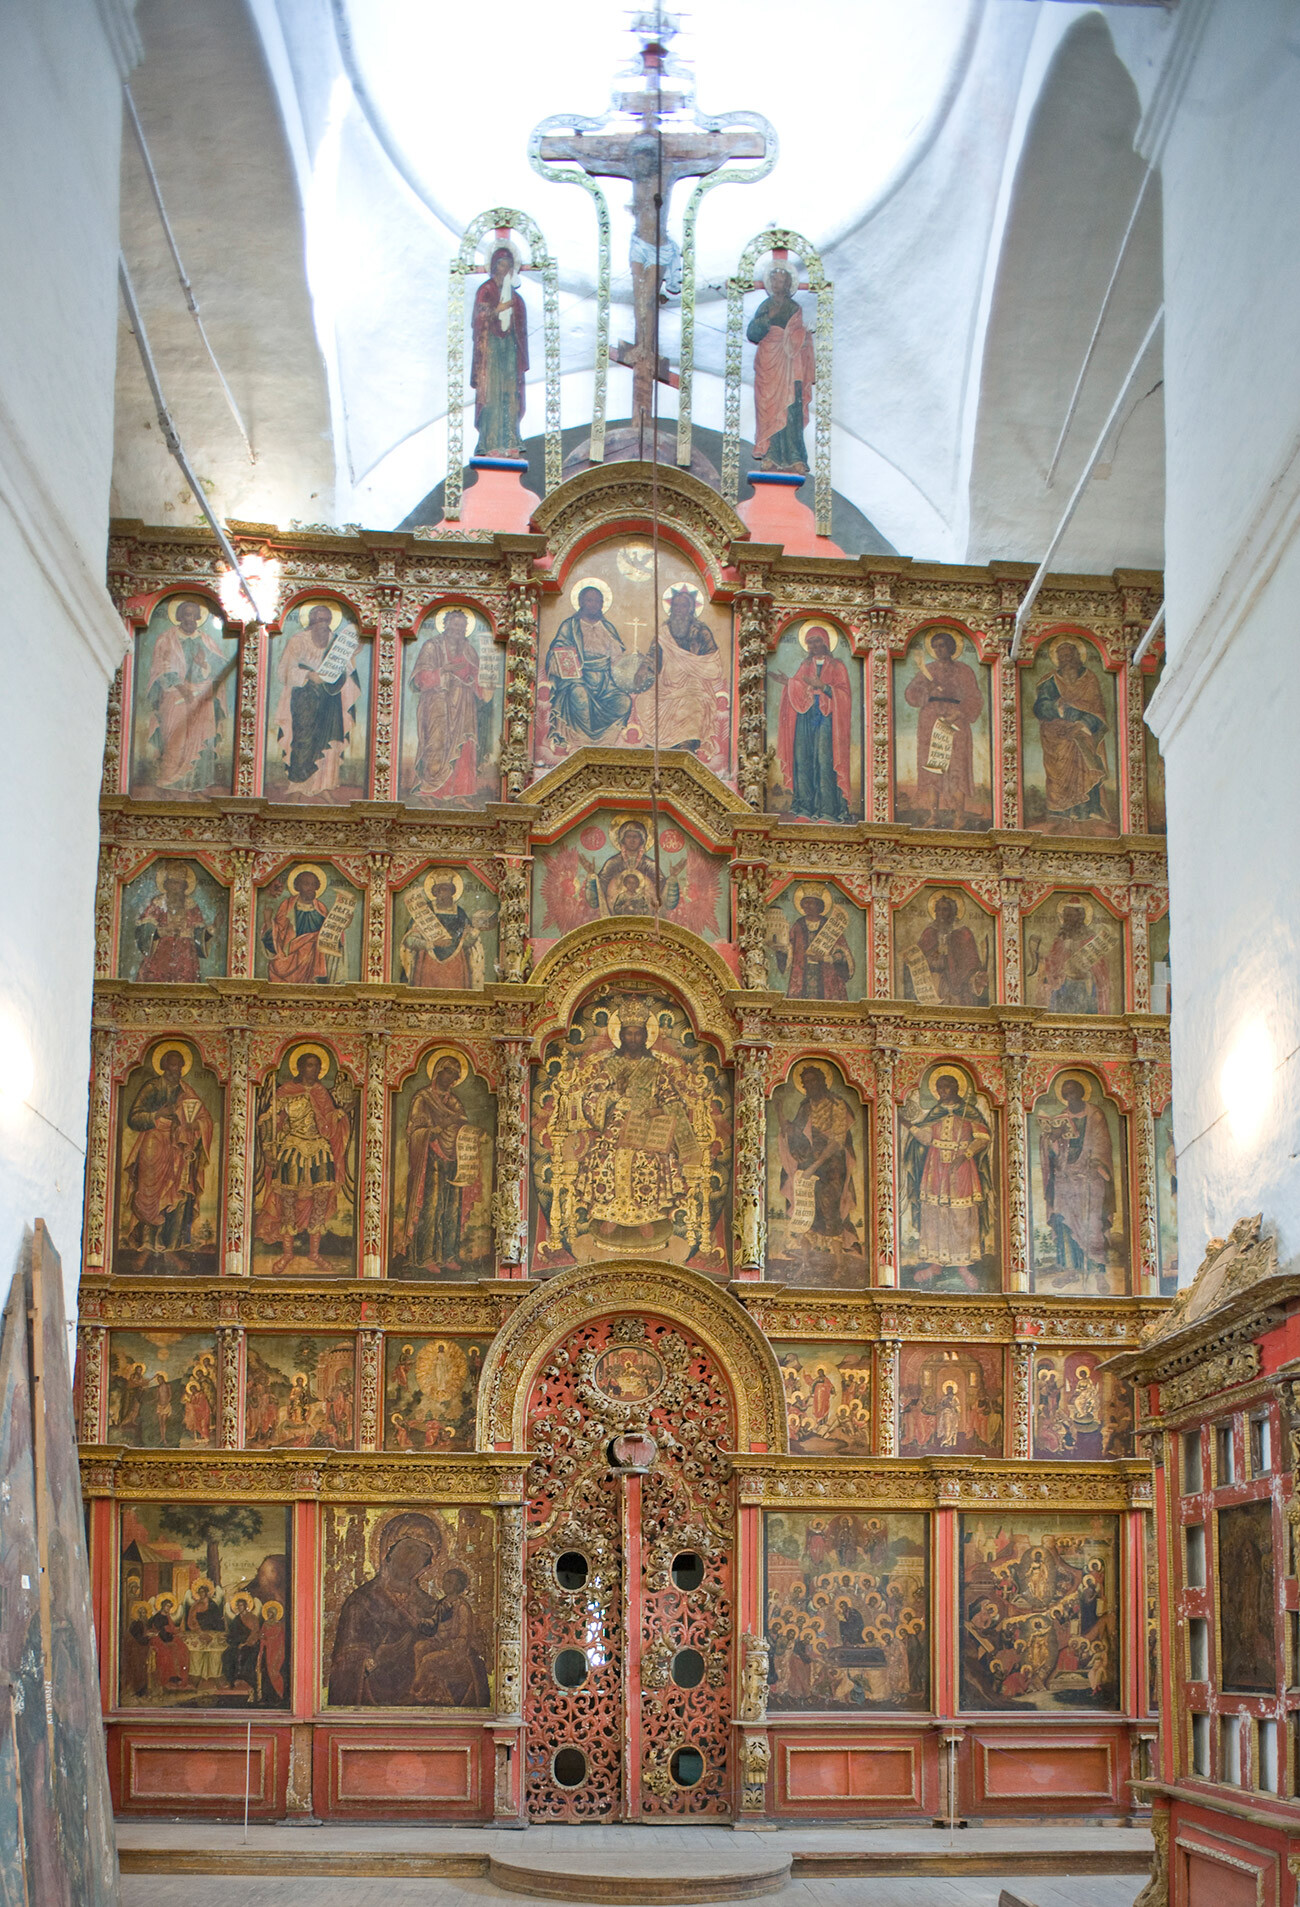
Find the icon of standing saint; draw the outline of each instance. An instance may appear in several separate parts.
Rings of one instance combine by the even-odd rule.
[[[529,363],[527,310],[518,290],[519,260],[510,243],[498,243],[492,251],[488,276],[476,291],[473,308],[471,384],[475,394],[475,421],[478,432],[475,456],[520,458],[525,455],[519,427],[525,410],[525,381]]]

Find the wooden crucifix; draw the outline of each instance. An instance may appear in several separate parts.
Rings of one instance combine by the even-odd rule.
[[[654,31],[641,26],[643,83],[639,91],[616,94],[613,109],[640,122],[635,129],[544,135],[537,149],[542,161],[575,164],[593,178],[613,177],[631,180],[634,229],[630,252],[635,324],[634,341],[619,343],[610,358],[633,370],[633,424],[650,424],[654,379],[676,386],[677,380],[664,358],[655,356],[655,311],[664,290],[680,290],[680,249],[666,230],[672,188],[685,178],[702,178],[739,159],[762,159],[768,155],[768,134],[752,125],[711,125],[695,114],[693,105],[662,89],[667,41],[674,30],[663,16],[655,16]]]

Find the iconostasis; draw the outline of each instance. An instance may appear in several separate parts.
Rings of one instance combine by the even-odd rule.
[[[1141,715],[1160,656],[1131,660],[1160,595],[1153,575],[1049,578],[1015,662],[1010,630],[1031,570],[781,555],[694,478],[660,470],[658,555],[643,467],[621,464],[562,483],[522,534],[235,534],[277,595],[257,625],[200,533],[116,526],[109,573],[133,639],[110,706],[96,928],[97,976],[78,1387],[111,1769],[121,1808],[239,1812],[250,1719],[253,1814],[575,1820],[745,1814],[878,1816],[1127,1810],[1153,1734],[1146,1628],[1146,1467],[1135,1455],[1130,1391],[1102,1370],[1178,1283],[1162,782]]]

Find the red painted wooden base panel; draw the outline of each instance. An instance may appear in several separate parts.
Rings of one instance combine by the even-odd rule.
[[[924,1732],[890,1733],[827,1729],[786,1734],[776,1729],[771,1732],[776,1772],[771,1811],[777,1816],[831,1818],[924,1813],[937,1805],[937,1763],[935,1738]]]
[[[289,1730],[253,1726],[250,1750],[244,1727],[221,1729],[207,1724],[192,1729],[117,1723],[108,1726],[108,1759],[114,1809],[120,1813],[181,1814],[242,1818],[247,1772],[250,1819],[275,1819],[284,1815],[291,1740]]]
[[[482,1729],[432,1730],[428,1727],[344,1727],[319,1724],[315,1731],[313,1755],[313,1789],[316,1812],[322,1816],[357,1818],[479,1819],[491,1811],[491,1755],[486,1753]]]

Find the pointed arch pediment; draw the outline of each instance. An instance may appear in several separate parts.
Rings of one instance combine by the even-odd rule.
[[[595,920],[570,932],[546,955],[530,978],[530,987],[541,990],[544,1000],[533,1021],[534,1051],[539,1055],[545,1039],[566,1029],[582,999],[604,981],[625,981],[631,974],[658,983],[684,1002],[698,1034],[713,1041],[729,1061],[737,1029],[727,998],[740,985],[736,976],[719,954],[698,936],[663,920],[657,928],[650,917],[643,919]]]
[[[576,1326],[592,1318],[619,1312],[666,1318],[689,1329],[716,1357],[736,1398],[737,1450],[787,1454],[788,1436],[784,1389],[776,1358],[766,1338],[735,1299],[704,1274],[667,1264],[636,1260],[585,1265],[556,1275],[527,1296],[495,1338],[484,1364],[479,1389],[476,1442],[479,1450],[524,1449],[527,1403],[535,1375],[553,1346]]]
[[[573,547],[595,532],[612,532],[622,525],[646,525],[657,511],[659,520],[693,547],[717,581],[728,562],[732,541],[749,539],[749,529],[735,509],[703,481],[671,465],[622,461],[587,469],[561,484],[533,511],[533,527],[547,535],[554,567],[561,571]]]
[[[538,777],[526,792],[529,803],[537,812],[534,834],[547,838],[575,822],[596,800],[603,804],[643,802],[649,794],[653,765],[653,750],[593,746],[584,748]],[[746,802],[685,748],[660,753],[660,802],[722,850],[730,845],[734,816],[754,814]]]

